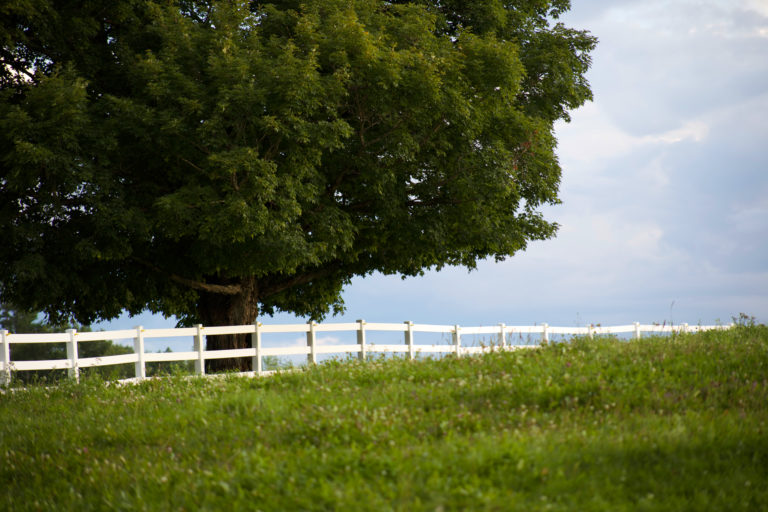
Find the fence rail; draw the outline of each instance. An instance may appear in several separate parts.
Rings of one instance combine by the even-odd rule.
[[[697,332],[716,329],[729,329],[734,325],[643,325],[639,323],[615,326],[556,327],[543,324],[536,326],[508,326],[502,323],[496,326],[464,327],[457,325],[440,325],[418,324],[408,321],[401,324],[389,323],[368,323],[362,320],[352,323],[264,325],[260,323],[250,325],[179,328],[175,329],[145,329],[139,325],[136,329],[94,332],[81,332],[71,329],[63,333],[17,334],[0,329],[0,383],[9,386],[13,372],[21,371],[66,369],[70,378],[78,379],[81,368],[135,363],[135,379],[146,379],[146,364],[154,362],[194,361],[196,374],[205,375],[205,361],[213,359],[252,357],[253,371],[245,374],[261,375],[268,373],[263,368],[263,358],[269,356],[306,356],[308,363],[316,364],[318,355],[336,353],[357,354],[362,361],[371,353],[402,353],[413,359],[416,354],[437,354],[452,353],[458,356],[492,351],[531,348],[538,345],[509,343],[509,337],[515,335],[539,335],[542,342],[548,342],[551,335],[593,336],[611,334],[631,334],[638,340],[644,332],[655,334]],[[29,343],[66,343],[67,358],[54,360],[11,361],[10,345]],[[122,339],[133,339],[134,353],[84,358],[78,358],[78,343],[93,341],[113,341]],[[194,347],[192,351],[154,353],[144,351],[147,338],[192,337]],[[205,335],[250,334],[250,348],[218,350],[205,350]],[[306,346],[277,347],[262,347],[262,336],[266,333],[305,333],[307,342]],[[317,332],[357,332],[357,344],[325,345],[317,342]],[[403,332],[403,344],[375,344],[366,342],[366,332]],[[415,344],[415,333],[438,333],[451,335],[451,344]],[[491,342],[484,346],[462,346],[461,335],[491,335]]]

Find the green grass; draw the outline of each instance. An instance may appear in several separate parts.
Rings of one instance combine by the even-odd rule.
[[[609,339],[581,340],[530,350],[459,359],[327,363],[311,370],[258,379],[159,379],[121,388],[92,379],[78,385],[65,383],[50,389],[40,387],[0,395],[0,482],[4,482],[0,508],[11,510],[525,510],[767,510],[768,502],[768,327],[755,325],[728,331],[626,342]]]

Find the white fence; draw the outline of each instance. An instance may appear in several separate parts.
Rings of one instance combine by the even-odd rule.
[[[730,328],[733,324],[727,326],[649,325],[633,324],[616,326],[556,327],[543,324],[536,326],[508,326],[504,324],[486,327],[465,327],[446,325],[415,324],[409,321],[401,324],[383,323],[368,323],[362,320],[352,323],[265,325],[259,323],[252,325],[180,328],[170,329],[145,329],[140,326],[129,330],[81,332],[71,329],[63,333],[29,334],[14,334],[4,330],[0,331],[0,370],[4,385],[10,385],[12,372],[21,371],[66,369],[71,378],[78,379],[81,368],[127,364],[135,364],[135,379],[146,379],[146,364],[153,362],[194,361],[196,374],[205,375],[205,361],[211,359],[251,357],[253,371],[244,375],[261,375],[267,373],[263,368],[263,356],[306,356],[309,363],[317,363],[317,355],[343,353],[356,354],[364,361],[369,353],[402,353],[413,359],[416,354],[438,354],[451,353],[457,356],[488,352],[492,350],[510,350],[534,347],[538,345],[510,344],[508,338],[515,335],[536,335],[543,342],[548,342],[551,335],[566,335],[587,336],[628,333],[639,339],[642,333],[681,333]],[[57,360],[11,361],[10,345],[15,343],[66,343],[67,358]],[[134,353],[98,357],[78,358],[78,343],[96,341],[133,339]],[[193,351],[145,353],[145,340],[152,338],[193,337]],[[205,335],[250,334],[251,348],[205,351]],[[306,333],[307,346],[276,347],[262,347],[262,336],[266,333]],[[356,331],[357,343],[345,345],[317,343],[317,333]],[[366,333],[374,331],[403,332],[403,344],[375,344],[366,342]],[[451,335],[452,344],[415,344],[415,333],[440,333]],[[462,346],[461,335],[489,335],[490,342],[480,346]]]

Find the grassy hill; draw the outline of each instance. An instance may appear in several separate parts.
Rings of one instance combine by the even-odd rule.
[[[0,395],[0,481],[4,482],[0,508],[11,510],[526,510],[767,510],[768,498],[768,327],[754,326],[719,332],[626,342],[609,339],[581,340],[530,350],[459,359],[327,363],[305,371],[258,379],[162,379],[121,387],[90,380],[78,385],[66,382],[53,389],[37,388]]]

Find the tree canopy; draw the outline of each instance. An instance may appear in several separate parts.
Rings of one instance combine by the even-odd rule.
[[[84,323],[148,309],[179,317],[184,323],[233,324],[253,322],[258,312],[290,311],[317,318],[342,308],[341,290],[353,277],[377,273],[411,275],[447,265],[473,266],[483,258],[503,259],[525,248],[528,242],[553,237],[557,226],[543,218],[540,206],[557,202],[560,176],[552,124],[592,97],[585,75],[596,40],[589,33],[565,27],[556,19],[570,7],[568,0],[398,1],[363,0],[241,1],[155,0],[21,0],[0,6],[0,295],[25,309],[45,311],[54,321],[71,318]]]

